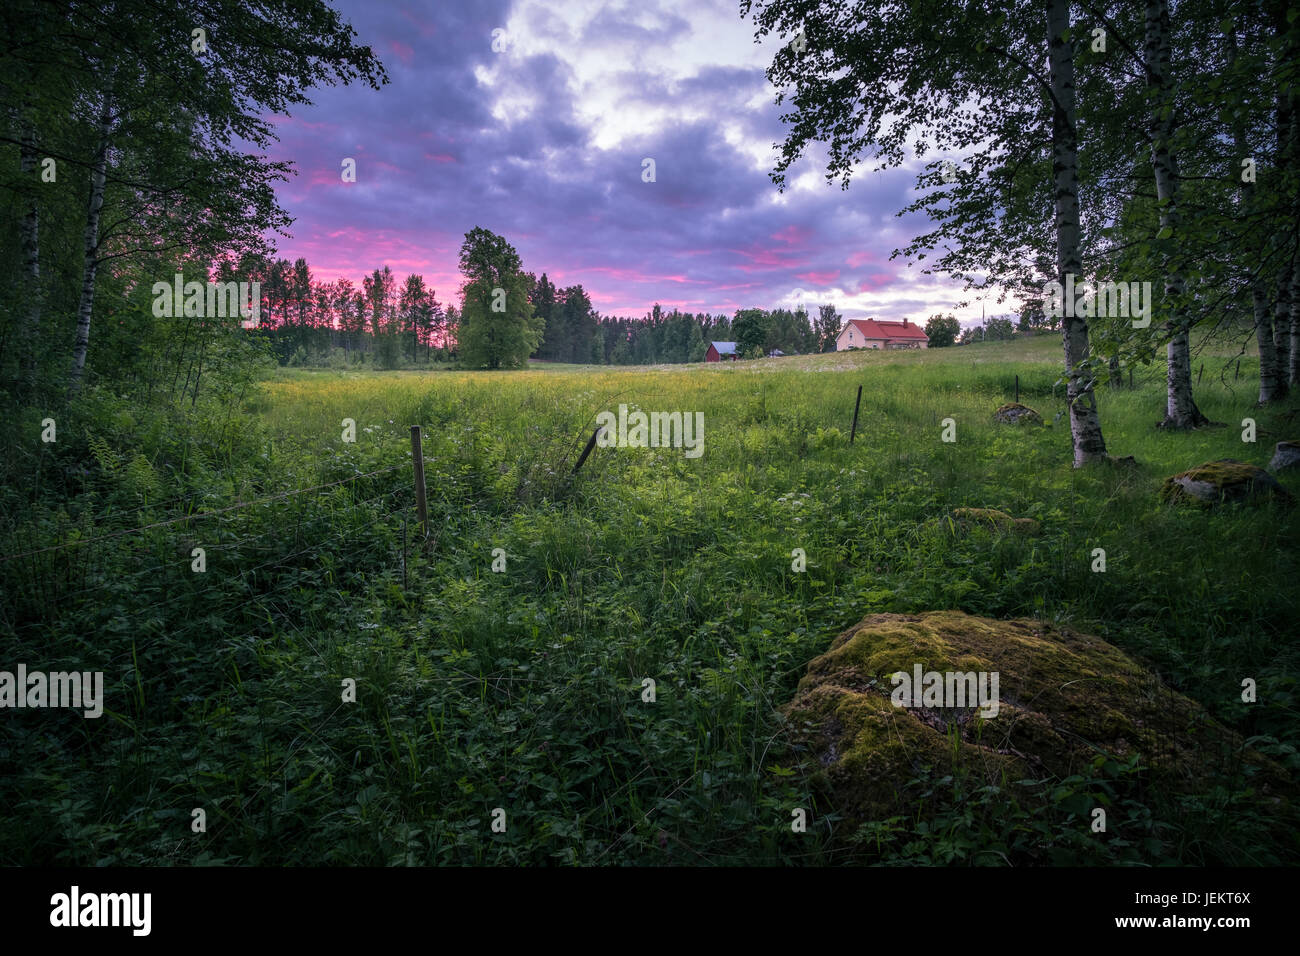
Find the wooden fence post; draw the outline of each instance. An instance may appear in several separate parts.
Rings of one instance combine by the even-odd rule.
[[[1020,390],[1019,383],[1019,378],[1018,373],[1015,377],[1015,397],[1014,399],[1015,403],[1019,404],[1019,394]]]
[[[422,450],[421,428],[418,424],[410,427],[414,471],[417,513],[420,523],[422,536],[428,537],[428,522],[425,477]]]
[[[584,450],[575,465],[572,473],[575,475],[585,462],[592,451],[604,426],[598,426],[593,432]]]
[[[862,391],[862,385],[858,386],[851,432],[850,443],[854,442],[856,433],[856,429],[858,421],[860,403]]]

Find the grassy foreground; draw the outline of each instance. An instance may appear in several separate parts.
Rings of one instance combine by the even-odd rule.
[[[281,371],[248,398],[245,418],[205,424],[189,437],[183,481],[136,424],[103,430],[105,484],[86,537],[173,519],[182,492],[192,513],[228,512],[122,536],[66,567],[57,601],[32,589],[13,636],[29,659],[104,668],[109,701],[102,721],[35,714],[0,751],[15,769],[0,789],[17,822],[0,839],[4,863],[759,863],[1296,863],[1296,847],[1267,844],[1260,821],[1238,805],[1235,779],[1206,779],[1203,798],[1175,803],[1143,787],[1140,771],[1099,762],[1097,777],[1054,782],[1059,813],[1029,815],[1003,794],[919,773],[913,816],[874,822],[869,843],[830,850],[836,819],[822,805],[778,715],[811,659],[866,613],[956,609],[993,617],[1038,616],[1094,633],[1136,656],[1290,770],[1297,769],[1297,515],[1278,506],[1203,511],[1157,503],[1162,477],[1221,456],[1267,465],[1275,440],[1298,437],[1292,406],[1255,410],[1253,363],[1221,381],[1213,358],[1196,396],[1204,413],[1228,426],[1172,435],[1154,429],[1163,409],[1163,367],[1139,369],[1135,388],[1100,393],[1102,425],[1112,454],[1136,456],[1137,469],[1072,469],[1057,337],[907,354],[842,354],[724,365],[621,370],[551,366],[517,373]],[[680,449],[598,448],[576,478],[568,475],[598,413],[623,403],[649,411],[704,412],[704,455],[688,460]],[[945,534],[933,521],[962,506],[998,509],[1042,522],[1044,535]],[[431,541],[416,543],[408,425],[424,424]],[[1044,415],[1045,428],[993,425],[1019,374],[1022,400]],[[1092,835],[1074,806],[1112,805],[1110,832]],[[848,442],[857,385],[864,385],[856,443]],[[791,832],[792,809],[808,809],[808,833]],[[1240,701],[1244,677],[1258,682],[1259,703]],[[1258,442],[1242,442],[1242,418],[1258,420]],[[207,571],[191,571],[192,547],[206,547]],[[1106,549],[1106,572],[1092,572],[1094,548]],[[342,442],[343,419],[356,421],[356,443]],[[793,549],[807,553],[806,572],[792,571]],[[356,703],[342,701],[344,680],[356,680]],[[309,493],[268,501],[280,492],[328,484]],[[207,832],[192,832],[196,808],[205,813]],[[11,567],[5,587],[28,587]],[[957,441],[940,440],[951,417]]]

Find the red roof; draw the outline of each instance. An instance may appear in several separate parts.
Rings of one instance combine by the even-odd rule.
[[[867,340],[909,340],[928,341],[928,337],[922,328],[914,323],[909,323],[881,320],[867,319],[865,320],[849,320],[863,335]]]

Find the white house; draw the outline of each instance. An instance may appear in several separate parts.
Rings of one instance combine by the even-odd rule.
[[[848,320],[836,339],[836,351],[855,348],[884,349],[928,348],[928,338],[923,329],[905,319],[901,322],[870,319],[860,320]]]

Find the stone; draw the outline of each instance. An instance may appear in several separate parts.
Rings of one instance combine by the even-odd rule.
[[[1209,505],[1233,502],[1254,503],[1270,500],[1290,502],[1293,498],[1268,472],[1256,466],[1233,459],[1222,459],[1201,465],[1165,479],[1160,492],[1161,499],[1168,501],[1188,501]]]
[[[981,525],[1006,532],[1025,535],[1038,535],[1041,530],[1041,525],[1037,520],[1029,518],[1016,518],[1004,512],[994,509],[962,507],[954,510],[952,518],[961,530],[968,530],[972,527]]]
[[[1273,471],[1281,471],[1300,467],[1300,441],[1281,441],[1276,444],[1274,455],[1269,464],[1269,469]]]
[[[1007,790],[1024,807],[1040,806],[1050,790],[1016,783],[1090,773],[1099,754],[1140,761],[1147,784],[1173,794],[1203,794],[1206,777],[1239,759],[1243,778],[1267,813],[1290,810],[1293,786],[1280,766],[1246,748],[1241,736],[1216,722],[1200,704],[1164,685],[1155,673],[1101,638],[1034,619],[996,620],[952,610],[909,614],[872,614],[837,636],[826,653],[812,660],[784,714],[813,774],[812,783],[844,818],[846,837],[861,823],[914,813],[908,782],[965,772],[970,789],[987,784]],[[997,707],[898,706],[893,685],[914,671],[997,674]]]
[[[1043,424],[1043,420],[1037,411],[1025,405],[1015,402],[1011,402],[1000,406],[994,414],[994,421],[998,423],[1019,424]]]

